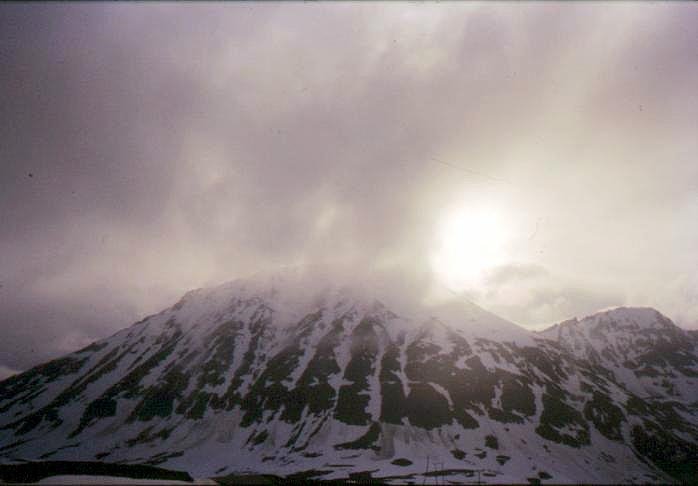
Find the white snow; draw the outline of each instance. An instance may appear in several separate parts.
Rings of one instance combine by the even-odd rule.
[[[107,485],[112,484],[116,485],[123,484],[165,485],[172,484],[180,484],[189,485],[193,484],[200,485],[214,485],[219,484],[213,480],[205,478],[195,479],[194,482],[171,480],[147,479],[135,479],[131,478],[114,476],[82,475],[58,475],[45,478],[35,484],[69,485],[78,484],[93,484]]]

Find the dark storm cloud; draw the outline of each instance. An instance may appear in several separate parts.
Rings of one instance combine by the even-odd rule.
[[[419,281],[429,274],[435,227],[443,208],[465,198],[505,201],[519,210],[526,237],[513,261],[529,262],[521,269],[547,268],[547,275],[506,277],[527,283],[527,297],[497,300],[513,280],[491,282],[480,298],[529,325],[621,303],[653,304],[692,323],[698,286],[685,275],[694,269],[695,230],[677,230],[698,213],[690,180],[697,180],[695,131],[697,127],[695,6],[576,5],[282,4],[81,4],[12,4],[0,6],[0,142],[0,306],[4,344],[0,349],[0,364],[15,370],[109,333],[176,300],[182,291],[283,264],[331,261],[352,262],[356,268],[400,266]],[[531,227],[544,215],[546,222],[530,242]],[[661,264],[652,256],[671,253]]]

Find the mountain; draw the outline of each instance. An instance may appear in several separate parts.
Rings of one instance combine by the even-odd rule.
[[[586,317],[580,321],[573,319],[556,325],[542,332],[542,335],[558,342],[569,352],[577,357],[613,372],[615,378],[640,397],[669,398],[689,404],[698,400],[694,381],[698,376],[698,358],[696,354],[696,344],[698,340],[696,334],[679,328],[656,310],[648,308],[618,308]]]
[[[11,463],[27,460],[61,460],[141,463],[184,470],[199,478],[248,473],[264,473],[303,478],[385,478],[403,483],[442,475],[453,481],[526,482],[664,482],[694,478],[698,472],[698,339],[653,309],[621,308],[561,323],[540,333],[529,332],[466,301],[437,306],[395,304],[399,300],[381,299],[368,286],[336,284],[332,279],[289,271],[192,291],[173,306],[81,350],[0,382],[0,462]]]

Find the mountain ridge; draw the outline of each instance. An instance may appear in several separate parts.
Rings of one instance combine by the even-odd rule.
[[[322,478],[339,478],[371,469],[376,476],[421,479],[426,457],[439,458],[454,480],[471,480],[476,469],[487,472],[492,482],[520,482],[543,471],[554,482],[663,482],[695,473],[697,410],[689,398],[696,397],[696,350],[678,342],[680,328],[644,341],[628,337],[626,315],[606,314],[555,328],[575,330],[571,333],[529,332],[468,302],[426,309],[413,315],[385,305],[368,290],[333,284],[331,279],[303,287],[296,278],[240,280],[186,293],[175,305],[76,352],[0,382],[0,461],[41,459],[121,461],[164,465],[208,476],[248,471],[291,474],[309,470],[329,471]],[[640,360],[658,343],[671,344],[650,368],[658,374],[652,378],[640,364],[619,359],[577,328],[581,323],[606,327],[625,339],[612,342]],[[654,319],[669,320],[657,312]]]

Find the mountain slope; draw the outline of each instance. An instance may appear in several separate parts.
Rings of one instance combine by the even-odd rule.
[[[246,472],[290,474],[308,471],[325,479],[369,472],[375,477],[393,477],[398,481],[421,480],[428,461],[456,481],[472,480],[477,469],[491,482],[523,482],[529,477],[557,482],[662,482],[695,472],[697,436],[695,344],[678,346],[682,331],[657,313],[663,339],[638,341],[636,329],[627,337],[625,315],[601,315],[558,326],[536,336],[469,303],[403,311],[376,301],[371,291],[289,273],[232,282],[219,287],[188,292],[178,304],[71,355],[33,369],[0,383],[0,456],[3,462],[33,459],[123,461],[166,465],[201,477]],[[661,372],[680,394],[672,395],[664,385],[650,386],[642,376],[647,355],[663,361]],[[594,337],[604,331],[616,337],[609,352]],[[637,383],[626,381],[628,373],[640,373]],[[637,310],[642,319],[657,311]],[[662,441],[663,451],[656,451],[655,441]]]
[[[696,477],[696,466],[698,459],[698,425],[695,420],[698,409],[698,342],[693,333],[680,328],[654,309],[621,307],[593,315],[580,320],[574,319],[555,325],[541,333],[545,336],[555,340],[568,352],[609,374],[632,395],[626,403],[626,412],[631,414],[629,439],[638,454],[675,476],[686,480]]]
[[[617,378],[641,396],[668,396],[683,401],[698,401],[694,381],[698,376],[698,357],[696,353],[696,340],[692,334],[678,327],[656,310],[647,308],[626,308],[622,307],[588,316],[580,321],[574,319],[558,324],[542,332],[543,336],[559,341],[568,351],[576,356],[613,371]]]

